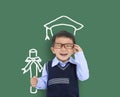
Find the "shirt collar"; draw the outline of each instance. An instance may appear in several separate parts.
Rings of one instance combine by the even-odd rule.
[[[59,64],[57,63],[64,63],[62,62],[61,61],[56,58],[58,57],[55,57],[52,62],[52,67],[53,67],[57,65]],[[73,64],[76,64],[75,60],[71,57],[70,57],[68,61],[65,63],[69,62]]]

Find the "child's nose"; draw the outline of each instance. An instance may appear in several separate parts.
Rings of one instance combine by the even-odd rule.
[[[62,45],[61,48],[62,50],[66,50],[65,45]]]

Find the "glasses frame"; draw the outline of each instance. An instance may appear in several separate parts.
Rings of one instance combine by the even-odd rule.
[[[58,43],[54,43],[53,47],[56,49],[61,49],[64,45],[64,48],[69,49],[75,48],[74,47],[74,43],[64,43],[66,44]],[[59,44],[60,47],[56,47],[55,44]],[[71,46],[70,47],[70,45],[71,45]]]

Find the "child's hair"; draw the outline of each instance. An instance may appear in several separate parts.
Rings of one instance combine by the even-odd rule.
[[[54,45],[55,39],[59,37],[65,37],[69,38],[73,41],[74,45],[76,43],[75,40],[74,35],[66,31],[63,30],[59,32],[54,35],[52,39],[52,45]]]

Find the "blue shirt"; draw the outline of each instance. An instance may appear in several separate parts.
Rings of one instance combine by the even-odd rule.
[[[62,67],[64,67],[65,66],[67,62],[72,62],[70,63],[76,64],[77,68],[76,70],[78,79],[82,81],[87,80],[89,77],[89,71],[86,59],[83,52],[81,51],[74,54],[75,59],[74,57],[74,60],[71,56],[69,59],[66,63],[64,63],[59,60],[55,57],[52,62],[52,67],[56,66],[56,64],[57,66],[59,62]],[[42,76],[38,78],[38,82],[36,88],[39,89],[46,89],[47,87],[47,83],[48,75],[46,69],[46,64],[44,64],[43,71],[42,72]]]

